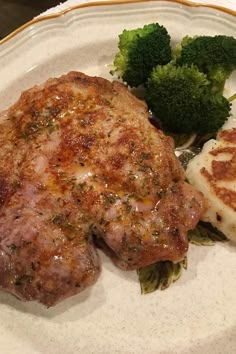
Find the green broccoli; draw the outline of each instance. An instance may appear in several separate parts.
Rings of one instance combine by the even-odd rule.
[[[120,78],[130,86],[135,87],[145,83],[155,65],[163,65],[168,63],[171,59],[171,54],[170,37],[165,28],[157,23],[156,23],[146,25],[142,28],[130,30],[124,30],[119,36],[119,42],[118,46],[120,51],[116,55],[113,63],[115,68],[111,73],[112,74],[117,73],[118,77]]]
[[[196,133],[203,134],[216,132],[223,124],[230,114],[231,103],[220,93],[213,94],[211,91],[210,83],[206,75],[200,72],[196,66],[188,66],[186,65],[177,67],[172,64],[168,64],[164,66],[157,66],[152,72],[150,77],[147,82],[146,95],[146,100],[152,111],[159,121],[162,129],[168,132],[177,133]]]
[[[178,44],[175,52],[177,65],[196,65],[199,69],[201,71],[206,74],[211,83],[212,91],[215,92],[223,93],[226,79],[228,79],[230,75],[236,68],[236,39],[233,37],[222,35],[218,35],[214,36],[206,36],[184,37],[180,45]]]

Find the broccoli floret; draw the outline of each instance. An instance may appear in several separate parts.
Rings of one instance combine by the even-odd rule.
[[[119,36],[119,52],[115,55],[114,64],[115,70],[111,72],[112,74],[116,73],[122,80],[132,87],[136,87],[145,83],[150,74],[151,70],[157,65],[163,65],[168,63],[171,59],[171,54],[170,37],[165,28],[157,23],[146,25],[142,28],[131,30],[124,30]]]
[[[182,41],[180,46],[177,46],[175,53],[177,57],[175,62],[179,65],[196,65],[199,69],[201,71],[205,73],[211,82],[212,91],[215,92],[223,93],[226,79],[228,79],[232,71],[236,69],[236,39],[233,37],[222,35],[218,35],[214,36],[197,36],[192,38],[187,36]]]
[[[181,42],[177,44],[173,50],[173,52],[172,54],[174,59],[177,64],[178,60],[180,63],[180,60],[182,48],[186,46],[197,38],[199,36],[189,37],[191,36],[187,36],[183,37]]]
[[[164,66],[158,66],[153,70],[147,83],[146,96],[146,100],[149,106],[159,121],[162,129],[168,132],[177,133],[196,133],[203,134],[216,132],[223,124],[230,114],[230,109],[231,105],[227,99],[222,95],[218,93],[212,94],[209,81],[204,73],[200,72],[196,66],[181,66],[177,67],[172,64],[168,64]]]

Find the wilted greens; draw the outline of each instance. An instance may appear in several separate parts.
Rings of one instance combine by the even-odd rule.
[[[181,277],[183,270],[187,270],[187,258],[184,258],[181,262],[175,263],[168,261],[159,262],[140,269],[137,271],[139,279],[142,294],[145,294],[153,292],[157,290],[163,290],[167,288]],[[189,231],[188,236],[189,242],[195,245],[202,246],[211,246],[215,244],[215,242],[223,242],[228,241],[224,234],[217,230],[212,225],[208,223],[200,222],[194,230]]]

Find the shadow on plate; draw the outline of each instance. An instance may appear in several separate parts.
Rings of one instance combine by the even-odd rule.
[[[99,307],[105,303],[105,293],[102,284],[99,284],[99,278],[97,283],[90,288],[86,289],[81,293],[64,300],[53,307],[48,308],[41,304],[33,301],[29,302],[22,301],[18,299],[14,296],[8,293],[0,292],[0,307],[4,306],[10,309],[16,310],[18,312],[48,319],[54,319],[59,322],[69,319],[69,321],[75,321],[79,319],[84,318],[88,316]],[[94,296],[97,299],[94,302]]]
[[[96,283],[96,284],[76,295],[64,300],[53,307],[48,308],[41,304],[33,301],[23,301],[8,293],[4,292],[0,292],[0,307],[6,307],[11,310],[15,310],[19,312],[37,317],[41,317],[47,319],[53,319],[57,322],[66,320],[73,321],[87,317],[97,309],[105,304],[106,298],[104,286],[102,279],[104,273],[114,273],[114,282],[116,282],[118,277],[124,281],[129,282],[135,282],[139,289],[139,283],[136,271],[123,271],[115,266],[112,262],[110,258],[105,255],[100,249],[99,254],[101,259],[102,269],[106,271],[101,274]]]
[[[53,319],[57,322],[63,321],[67,319],[70,321],[74,321],[78,320],[78,314],[80,319],[86,317],[95,311],[99,307],[105,304],[106,297],[104,287],[102,280],[104,270],[115,275],[114,282],[116,282],[117,277],[128,282],[136,282],[138,288],[139,286],[138,278],[136,272],[137,271],[123,271],[114,265],[109,257],[104,254],[100,249],[99,254],[101,259],[102,269],[102,273],[95,284],[81,292],[81,293],[64,300],[53,307],[48,308],[41,304],[33,301],[26,302],[18,299],[14,296],[5,292],[0,292],[0,308],[4,306],[10,309],[16,310],[18,312],[48,319]]]
[[[198,266],[202,263],[211,251],[213,246],[196,246],[191,244],[190,243],[189,248],[187,255],[187,269],[183,271],[181,277],[171,286],[182,286],[187,284],[193,280],[197,277],[198,270]]]
[[[98,242],[95,238],[95,244],[97,245],[102,266],[107,271],[114,274],[120,278],[121,278],[127,281],[132,281],[138,284],[136,285],[139,286],[139,283],[137,274],[136,270],[129,271],[123,270],[118,267],[114,264],[113,259],[117,259],[117,257],[113,251],[108,247],[104,241]]]
[[[6,307],[11,310],[15,310],[22,313],[37,317],[48,319],[52,319],[56,322],[62,322],[67,321],[72,322],[82,318],[85,318],[105,304],[106,300],[106,294],[104,286],[106,284],[106,291],[109,291],[105,279],[104,283],[102,277],[108,273],[112,273],[114,276],[114,284],[119,278],[128,283],[132,282],[137,288],[137,292],[139,292],[139,281],[136,271],[124,271],[116,267],[108,256],[99,250],[103,272],[95,284],[91,287],[83,291],[79,294],[64,300],[52,308],[47,308],[41,304],[34,302],[25,302],[20,300],[8,293],[0,292],[0,307]],[[170,286],[173,287],[183,287],[197,277],[198,267],[209,255],[214,250],[215,246],[195,246],[191,245],[188,255],[188,269],[184,271],[180,279],[175,283]],[[230,252],[235,252],[235,248],[229,243],[222,244],[220,245]]]

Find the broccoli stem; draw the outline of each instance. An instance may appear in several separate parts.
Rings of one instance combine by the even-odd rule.
[[[234,94],[229,98],[228,99],[228,100],[230,103],[234,101],[236,98],[236,93]]]
[[[226,81],[226,78],[223,80],[218,81],[218,80],[211,78],[210,77],[211,85],[211,89],[213,94],[216,93],[224,94],[223,93]]]

